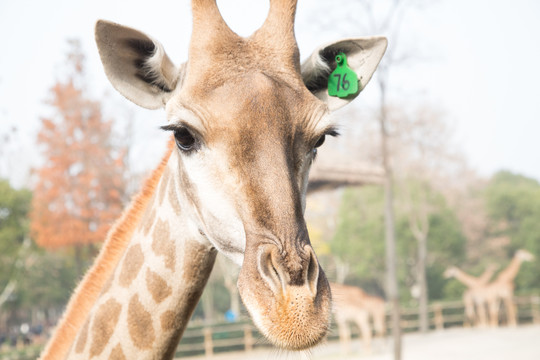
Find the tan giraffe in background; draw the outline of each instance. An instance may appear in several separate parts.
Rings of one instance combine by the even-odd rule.
[[[487,325],[486,307],[487,301],[485,294],[475,291],[475,289],[482,288],[491,280],[497,268],[496,264],[490,264],[479,277],[475,277],[466,273],[455,266],[449,267],[444,274],[445,278],[455,278],[467,287],[467,289],[463,294],[463,299],[466,318],[469,325],[475,325],[483,327]]]
[[[338,328],[340,339],[344,352],[348,353],[350,350],[350,340],[351,336],[348,322],[355,322],[359,329],[364,346],[364,352],[371,353],[372,327],[369,320],[371,318],[376,335],[382,337],[386,334],[386,307],[385,302],[382,298],[365,293],[361,288],[353,286],[331,283],[330,285],[333,296],[333,311]]]
[[[171,359],[212,270],[217,250],[241,266],[238,284],[240,294],[255,323],[270,342],[282,348],[296,350],[308,348],[320,342],[327,334],[331,308],[330,288],[311,246],[303,216],[309,168],[326,135],[336,135],[335,126],[328,114],[351,101],[358,93],[345,98],[329,97],[327,87],[329,74],[336,65],[335,56],[343,51],[347,56],[349,65],[358,75],[360,91],[368,83],[386,49],[386,39],[380,37],[347,39],[320,47],[301,66],[294,32],[295,0],[271,0],[269,14],[261,28],[246,39],[232,32],[221,17],[215,0],[192,0],[193,28],[187,63],[176,67],[156,40],[136,30],[101,20],[96,24],[96,39],[106,74],[115,88],[128,99],[145,108],[165,108],[168,124],[162,128],[173,132],[175,141],[142,190],[110,232],[97,259],[75,291],[64,315],[42,355],[41,359]]]
[[[501,299],[504,304],[506,311],[507,322],[509,326],[517,326],[517,318],[516,307],[514,301],[514,281],[523,262],[529,262],[535,259],[534,255],[523,249],[519,249],[514,255],[508,266],[504,269],[496,276],[495,280],[486,286],[474,291],[484,295],[487,299],[490,323],[490,327],[497,327],[499,322],[499,309]]]

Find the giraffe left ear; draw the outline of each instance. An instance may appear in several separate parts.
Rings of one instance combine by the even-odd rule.
[[[344,106],[354,99],[365,87],[371,78],[383,56],[387,47],[387,39],[384,37],[365,37],[363,38],[345,39],[332,43],[321,46],[315,50],[311,56],[302,64],[301,70],[303,79],[306,86],[314,95],[327,104],[331,112]],[[357,93],[343,98],[336,97],[328,95],[328,79],[330,74],[337,66],[335,58],[338,53],[345,53],[348,65],[356,74],[358,78],[359,84]]]
[[[137,30],[100,19],[96,24],[95,33],[96,41],[105,72],[112,85],[129,100],[142,107],[152,109],[163,107],[180,81],[182,68],[177,68],[169,58],[160,43],[149,36]]]

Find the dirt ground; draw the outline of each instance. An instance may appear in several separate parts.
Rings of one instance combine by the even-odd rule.
[[[515,328],[481,329],[473,329],[455,328],[439,331],[435,331],[425,335],[417,334],[408,334],[403,337],[403,360],[540,360],[540,325],[528,325]],[[392,360],[392,347],[391,340],[387,338],[374,340],[372,354],[367,354],[363,352],[361,343],[357,340],[351,342],[351,350],[349,354],[344,354],[338,342],[331,342],[320,346],[308,353],[298,353],[279,351],[274,349],[262,350],[257,350],[250,353],[239,353],[241,352],[214,355],[211,360],[245,360],[249,359],[274,360],[302,360],[306,359],[321,360],[332,360],[336,359],[345,360],[359,359],[366,360]]]

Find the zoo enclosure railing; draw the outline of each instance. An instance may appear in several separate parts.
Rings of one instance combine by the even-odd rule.
[[[189,356],[204,355],[210,358],[214,353],[236,351],[251,351],[256,348],[273,346],[266,341],[249,319],[247,318],[235,323],[213,324],[208,326],[200,325],[191,325],[187,328],[175,354],[176,358]],[[429,306],[429,316],[430,328],[440,330],[451,327],[468,326],[464,312],[464,304],[460,301],[434,303]],[[515,303],[517,308],[518,324],[540,324],[540,295],[515,297]],[[41,350],[40,346],[30,346],[25,348],[5,351],[0,350],[0,360],[28,360],[37,358]],[[401,312],[401,328],[406,332],[414,332],[419,330],[419,317],[417,308],[404,308]],[[327,340],[332,341],[339,339],[334,323]],[[351,332],[352,338],[359,337],[359,333],[357,327],[352,327]],[[391,333],[390,315],[388,312],[386,321],[388,332]],[[500,317],[503,322],[507,318],[503,307],[501,307]]]
[[[176,357],[200,355],[204,354],[209,357],[218,352],[239,351],[251,351],[255,348],[272,346],[263,337],[248,318],[239,322],[228,324],[216,324],[209,326],[190,326],[186,330],[177,350]],[[468,326],[464,312],[464,305],[462,301],[433,303],[428,307],[430,328],[440,330],[451,327]],[[525,324],[529,323],[540,324],[540,296],[534,295],[532,296],[520,296],[515,298],[518,320],[518,324]],[[401,312],[401,327],[404,332],[414,332],[419,330],[419,313],[418,308],[404,308]],[[337,340],[338,336],[333,323],[328,341]],[[504,325],[506,318],[505,308],[501,306],[500,319]],[[389,313],[387,313],[387,332],[391,333],[392,328]],[[357,327],[352,327],[351,332],[353,338],[360,336]]]

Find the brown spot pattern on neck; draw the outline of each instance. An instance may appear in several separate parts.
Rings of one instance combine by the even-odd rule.
[[[145,212],[144,216],[142,220],[142,231],[144,235],[144,236],[148,236],[149,233],[155,221],[156,215],[157,214],[156,209],[155,209],[150,206],[148,206]]]
[[[152,248],[156,255],[164,256],[165,260],[165,265],[169,270],[174,270],[175,266],[176,252],[175,247],[170,235],[170,229],[169,224],[165,221],[159,219],[156,224],[153,231],[152,236],[153,241],[152,244]]]
[[[183,320],[180,314],[176,312],[171,310],[167,310],[162,314],[160,318],[161,320],[161,326],[162,330],[166,331],[175,330],[183,327],[187,325],[186,324]]]
[[[89,317],[83,326],[80,333],[79,338],[76,344],[75,351],[77,353],[82,353],[84,350],[87,341],[89,324],[90,324],[90,319]]]
[[[141,349],[150,349],[154,343],[155,337],[151,314],[144,308],[139,299],[138,295],[134,295],[131,299],[128,308],[128,328],[130,336],[135,346]]]
[[[126,358],[123,352],[122,348],[120,344],[117,344],[113,349],[109,357],[109,360],[126,360]]]
[[[100,307],[96,314],[92,327],[92,342],[89,355],[92,357],[100,355],[110,340],[118,321],[121,309],[121,305],[113,299],[110,299]]]
[[[144,260],[144,256],[140,244],[136,244],[129,249],[126,254],[120,274],[119,279],[120,285],[124,287],[128,287],[133,281],[137,276],[143,264]]]
[[[163,278],[156,273],[148,269],[146,275],[146,281],[147,287],[155,302],[160,303],[172,294],[172,289]]]

